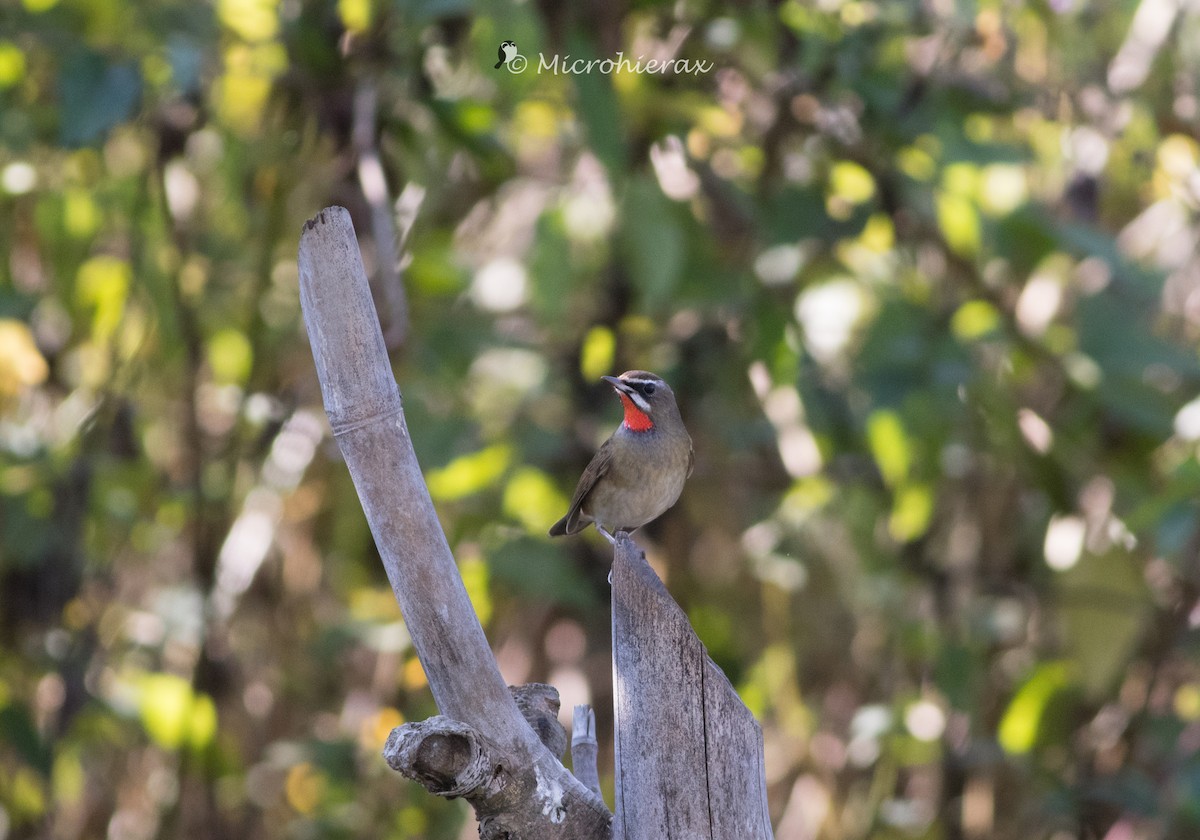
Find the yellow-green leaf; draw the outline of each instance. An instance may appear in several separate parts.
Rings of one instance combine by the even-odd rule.
[[[877,410],[868,418],[867,429],[868,444],[885,483],[891,486],[898,486],[908,474],[911,458],[909,439],[898,415],[892,410]]]
[[[958,338],[964,341],[973,341],[996,331],[1001,323],[1000,315],[993,305],[986,301],[980,300],[972,300],[964,303],[956,311],[951,321],[951,329]]]
[[[518,470],[509,481],[504,491],[503,506],[506,514],[519,521],[532,533],[543,534],[566,512],[568,501],[558,490],[553,481],[544,473],[534,467],[526,467]]]
[[[927,484],[915,483],[899,488],[896,492],[891,515],[888,524],[889,532],[896,541],[906,542],[920,537],[928,527],[934,507],[934,497],[931,488]]]
[[[138,709],[143,726],[153,741],[167,749],[177,749],[186,745],[201,749],[212,741],[217,728],[217,713],[212,699],[206,695],[195,693],[187,679],[171,674],[157,673],[144,676],[138,683]]]
[[[611,329],[603,326],[597,326],[590,329],[585,336],[581,349],[580,366],[581,373],[585,381],[592,381],[609,372],[613,364],[616,344],[614,335]]]
[[[979,252],[981,243],[981,232],[978,212],[969,200],[960,195],[947,192],[938,194],[936,202],[938,225],[950,249],[960,256],[973,257]]]
[[[1071,686],[1070,669],[1067,663],[1059,661],[1041,664],[1019,689],[1008,706],[1001,720],[998,731],[998,741],[1007,752],[1014,754],[1028,753],[1037,743],[1050,705],[1056,696]]]
[[[245,382],[250,373],[253,363],[253,348],[248,338],[241,332],[233,328],[224,328],[215,333],[207,342],[207,356],[214,380],[221,384],[241,384]]]
[[[438,501],[452,501],[470,496],[496,484],[509,466],[513,454],[510,446],[498,444],[455,459],[442,468],[430,471],[426,477],[431,496]]]
[[[110,256],[98,256],[85,261],[80,267],[77,274],[76,297],[80,304],[93,310],[92,333],[99,342],[111,336],[119,324],[124,311],[132,276],[131,266],[126,261]]]

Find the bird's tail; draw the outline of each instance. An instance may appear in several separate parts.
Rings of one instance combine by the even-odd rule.
[[[494,69],[499,69],[502,65],[504,63],[502,59],[494,65]]]
[[[583,530],[591,521],[589,517],[580,516],[578,510],[572,510],[552,526],[549,531],[549,535],[553,537],[568,535],[573,535]]]
[[[569,514],[562,518],[551,527],[548,535],[553,537],[567,535],[568,521],[570,517]]]

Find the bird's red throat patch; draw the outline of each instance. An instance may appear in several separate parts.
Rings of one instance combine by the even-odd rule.
[[[623,393],[617,392],[624,406],[624,426],[632,431],[643,432],[653,429],[653,423],[648,415],[640,410],[630,397]]]

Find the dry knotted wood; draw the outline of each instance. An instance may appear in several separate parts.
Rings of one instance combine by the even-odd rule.
[[[466,592],[437,517],[414,453],[349,213],[344,208],[327,208],[305,224],[298,255],[301,303],[329,421],[356,488],[378,550],[439,709],[445,717],[462,725],[431,740],[421,732],[400,733],[396,738],[428,746],[414,750],[427,771],[435,758],[445,759],[441,770],[456,768],[459,757],[487,753],[491,779],[505,788],[485,796],[487,837],[527,840],[607,840],[611,835],[611,816],[600,799],[561,765],[526,722],[504,682]],[[456,795],[444,776],[430,771],[419,775],[436,794]]]

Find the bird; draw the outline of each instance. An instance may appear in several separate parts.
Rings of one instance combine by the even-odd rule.
[[[512,59],[517,53],[516,43],[510,40],[505,40],[500,45],[498,49],[498,60],[493,69],[498,69]]]
[[[600,447],[584,471],[573,494],[567,514],[550,528],[550,537],[577,534],[592,523],[609,542],[616,544],[615,533],[633,531],[660,516],[677,501],[694,466],[692,441],[682,421],[673,391],[661,377],[643,370],[630,370],[617,377],[605,376],[601,378],[613,387],[624,408],[624,421]]]

